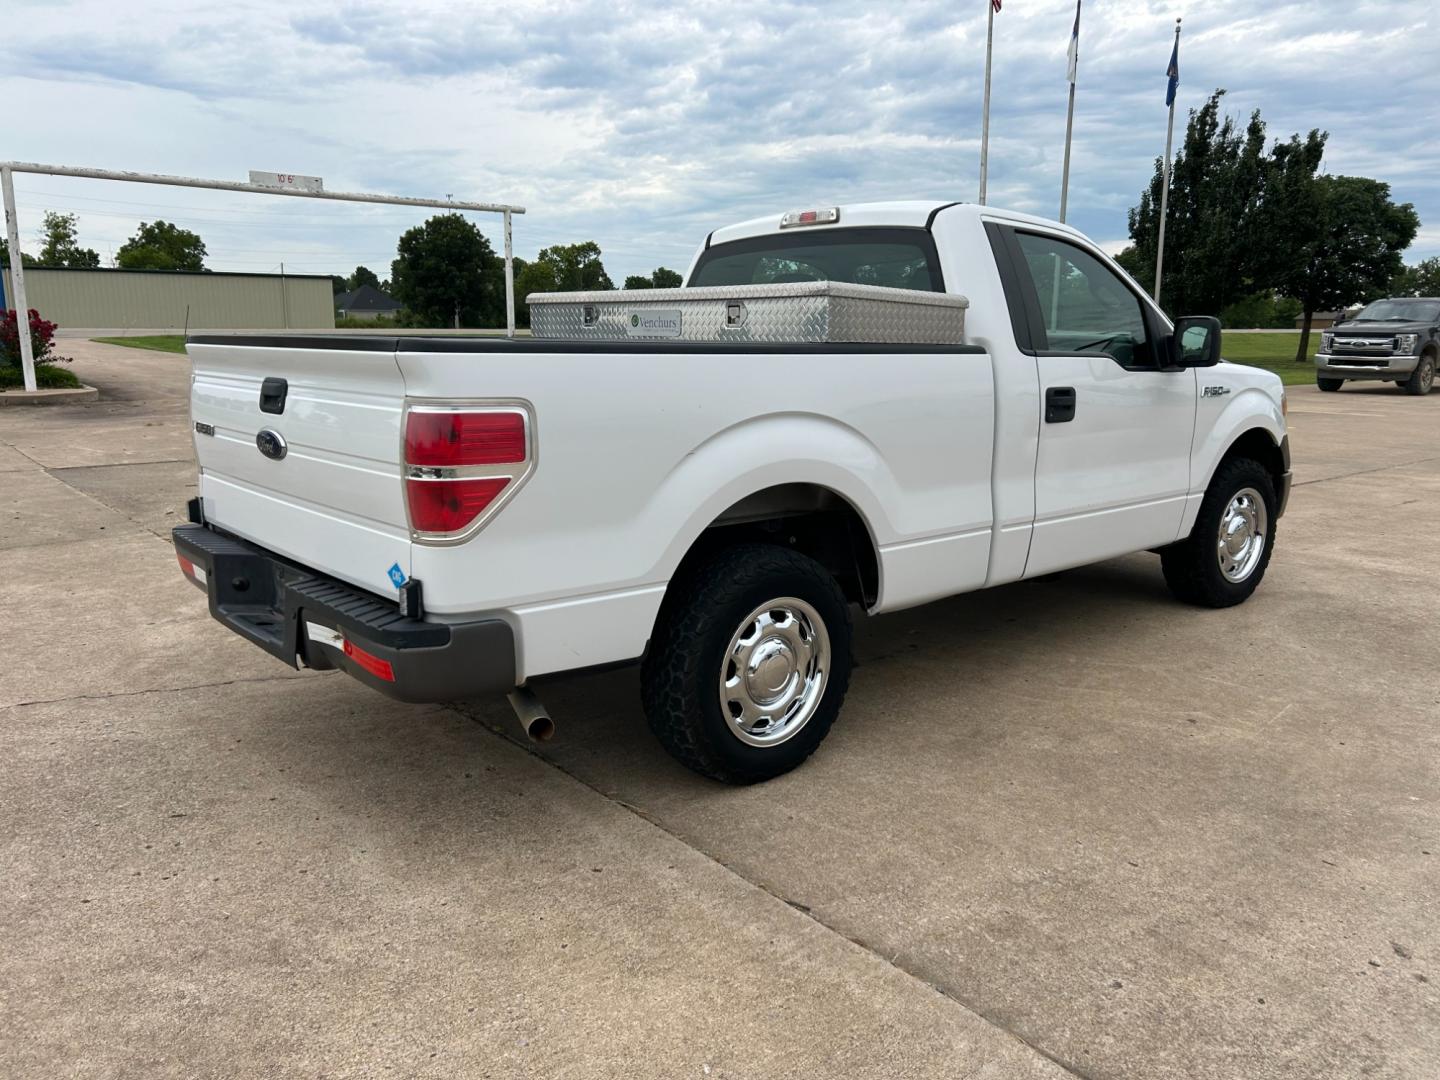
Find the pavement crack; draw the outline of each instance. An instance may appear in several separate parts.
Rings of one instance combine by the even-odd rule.
[[[634,815],[745,883],[788,907],[831,934],[842,939],[908,978],[937,993],[967,1012],[1020,1043],[1069,1075],[1082,1080],[1095,1080],[1091,1075],[1032,1041],[1001,1020],[900,962],[900,953],[888,954],[828,923],[805,904],[785,896],[746,875],[668,826],[653,814],[615,797],[539,751],[534,745],[511,734],[509,727],[493,724],[467,702],[449,702],[449,708],[504,741],[520,749],[611,803]]]
[[[298,675],[276,675],[234,679],[210,683],[195,684],[177,687],[156,687],[137,690],[95,694],[83,694],[47,699],[38,699],[16,702],[0,706],[0,710],[30,706],[93,700],[106,700],[155,694],[182,693],[194,690],[218,688],[230,686],[296,680]]]
[[[41,466],[51,474],[76,470],[87,470],[112,469],[161,464],[173,464],[193,462],[193,458],[187,458],[173,459],[149,459],[142,461],[129,461],[62,466]]]
[[[1425,457],[1411,461],[1395,463],[1352,471],[1336,475],[1309,480],[1298,480],[1293,483],[1293,487],[1307,486],[1363,475],[1440,461],[1440,455]]]

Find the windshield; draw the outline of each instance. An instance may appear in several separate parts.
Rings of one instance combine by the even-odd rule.
[[[866,228],[806,232],[802,230],[761,236],[717,245],[704,250],[686,287],[693,287],[831,281],[935,292],[944,291],[934,245],[928,230],[917,228]]]
[[[1421,299],[1383,299],[1368,304],[1358,313],[1352,321],[1396,322],[1431,322],[1440,321],[1440,301]]]

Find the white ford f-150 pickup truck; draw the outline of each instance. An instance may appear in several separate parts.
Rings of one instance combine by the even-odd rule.
[[[683,764],[719,780],[750,783],[793,769],[817,747],[838,715],[851,675],[852,608],[877,614],[1139,551],[1155,551],[1172,592],[1189,603],[1221,608],[1245,600],[1263,578],[1290,487],[1284,392],[1275,374],[1219,361],[1220,328],[1213,318],[1168,319],[1096,244],[1066,225],[983,206],[898,201],[759,218],[712,232],[689,268],[685,290],[822,281],[967,296],[962,342],[942,344],[686,341],[670,317],[633,318],[634,340],[392,336],[194,336],[189,343],[199,493],[173,538],[183,572],[208,592],[211,615],[289,665],[341,670],[402,701],[436,701],[507,692],[533,736],[551,730],[532,685],[540,676],[639,660],[645,713],[656,735]]]

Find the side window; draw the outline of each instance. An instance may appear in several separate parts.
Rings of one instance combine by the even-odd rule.
[[[1141,302],[1114,271],[1080,247],[1054,237],[1016,231],[1015,235],[1023,258],[1024,270],[1035,290],[1047,339],[1039,348],[1068,353],[1094,353],[1107,355],[1129,369],[1154,365]]]

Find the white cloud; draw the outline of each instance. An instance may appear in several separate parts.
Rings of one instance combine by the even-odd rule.
[[[23,6],[0,45],[0,94],[22,106],[7,116],[7,147],[20,158],[231,178],[257,167],[323,174],[329,187],[515,201],[530,209],[515,225],[517,252],[528,255],[547,243],[598,239],[613,277],[684,262],[706,232],[729,221],[808,203],[906,197],[975,198],[985,22],[983,3],[963,12],[950,0],[919,0],[901,7],[846,0],[705,0],[654,8],[622,0],[537,0],[459,11],[450,3],[295,5],[274,0],[217,8],[172,0],[74,2]],[[1432,2],[1281,2],[1264,6],[1213,0],[1187,18],[1181,48],[1181,105],[1194,108],[1218,85],[1236,114],[1260,107],[1273,137],[1317,127],[1331,131],[1325,167],[1383,178],[1428,221],[1440,222],[1440,139],[1433,133],[1440,74],[1429,58],[1436,35]],[[43,207],[79,212],[83,241],[105,253],[121,244],[139,219],[165,216],[202,232],[217,268],[346,271],[363,261],[385,274],[397,234],[424,213],[22,176],[21,208],[32,237]],[[1096,0],[1084,8],[1069,219],[1113,247],[1124,242],[1126,217],[1164,145],[1163,95],[1174,10],[1151,0]],[[1074,10],[1069,0],[1034,0],[997,16],[990,199],[1045,215],[1057,211],[1064,121],[1065,51]],[[1423,231],[1410,257],[1440,252],[1433,225]],[[479,221],[493,240],[499,223]]]

